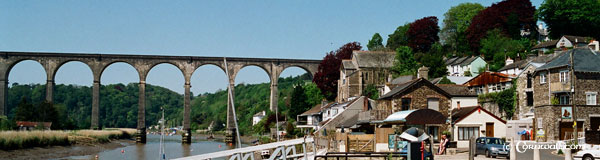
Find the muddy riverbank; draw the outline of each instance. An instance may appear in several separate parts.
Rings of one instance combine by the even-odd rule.
[[[113,140],[109,143],[87,144],[75,144],[67,146],[36,147],[32,148],[4,151],[6,150],[0,150],[0,159],[22,160],[37,159],[59,159],[65,157],[76,156],[91,155],[107,150],[115,149],[121,147],[123,147],[128,145],[135,144],[135,140]]]

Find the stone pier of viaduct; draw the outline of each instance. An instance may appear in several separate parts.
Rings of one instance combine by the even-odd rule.
[[[137,130],[140,136],[136,138],[138,142],[145,143],[146,126],[145,121],[145,87],[147,74],[156,65],[165,63],[175,65],[181,72],[185,80],[183,123],[184,134],[182,142],[187,143],[191,143],[190,118],[190,80],[195,70],[201,66],[209,64],[214,65],[229,73],[228,78],[229,84],[233,90],[235,77],[240,70],[247,66],[256,66],[262,68],[269,76],[271,85],[270,108],[272,110],[277,107],[278,93],[277,88],[278,78],[283,70],[289,67],[300,67],[313,76],[317,71],[319,60],[257,58],[215,57],[183,56],[136,55],[110,54],[57,53],[23,52],[0,52],[0,115],[7,115],[8,78],[10,71],[14,65],[24,60],[31,60],[39,62],[45,70],[47,79],[46,83],[46,101],[53,102],[54,78],[56,73],[61,66],[67,62],[76,61],[84,63],[91,69],[93,76],[91,127],[94,129],[99,127],[99,119],[98,117],[100,96],[100,79],[103,71],[110,65],[117,62],[124,62],[134,67],[139,76],[139,89]],[[227,127],[229,133],[235,133],[235,129],[233,119],[231,102],[228,102],[227,111]],[[227,62],[227,68],[224,63],[225,59]]]

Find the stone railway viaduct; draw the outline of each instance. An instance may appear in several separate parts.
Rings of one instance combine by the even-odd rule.
[[[100,80],[102,73],[109,65],[119,62],[123,62],[128,64],[135,68],[139,75],[139,91],[137,125],[138,136],[136,137],[136,141],[144,144],[146,140],[145,107],[145,81],[148,73],[156,65],[165,63],[175,65],[182,73],[185,80],[183,127],[185,133],[182,139],[183,143],[191,143],[190,116],[190,80],[195,70],[201,66],[209,64],[214,65],[229,73],[228,78],[232,90],[236,74],[244,67],[249,66],[256,66],[262,68],[269,76],[271,85],[270,104],[270,109],[273,110],[277,107],[278,95],[277,87],[278,83],[278,79],[282,71],[289,67],[299,67],[314,76],[317,71],[319,60],[285,59],[259,58],[214,57],[182,56],[137,55],[111,54],[56,53],[24,52],[0,52],[0,115],[7,115],[7,109],[8,83],[8,78],[10,71],[14,65],[24,60],[31,60],[39,62],[45,70],[47,79],[46,84],[46,101],[53,102],[53,92],[55,84],[54,79],[56,73],[61,66],[67,62],[76,61],[84,63],[91,69],[93,76],[91,128],[96,129],[99,127],[98,118],[100,94]],[[232,137],[236,129],[233,122],[232,107],[231,103],[228,98],[227,113],[227,119],[228,137]],[[224,63],[225,59],[227,62],[227,68]]]

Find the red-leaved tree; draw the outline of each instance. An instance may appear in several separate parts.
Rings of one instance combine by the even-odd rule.
[[[469,27],[466,29],[467,39],[471,48],[474,52],[479,53],[480,44],[480,40],[484,38],[487,34],[487,32],[496,28],[501,29],[504,34],[510,37],[515,38],[520,37],[520,29],[528,30],[532,33],[536,32],[535,28],[535,21],[534,17],[535,9],[529,0],[504,0],[489,7],[481,11],[475,16],[473,18]]]
[[[338,86],[337,82],[340,77],[340,68],[342,59],[352,59],[352,50],[361,50],[362,46],[357,42],[352,42],[344,45],[335,51],[332,51],[327,54],[319,65],[318,70],[313,79],[313,81],[321,91],[321,92],[327,100],[334,100],[337,96],[337,86]]]
[[[407,32],[408,42],[408,46],[412,48],[416,52],[428,52],[431,47],[431,45],[439,40],[438,34],[440,30],[438,24],[438,20],[434,15],[429,17],[425,17],[417,20],[410,24],[410,26]]]

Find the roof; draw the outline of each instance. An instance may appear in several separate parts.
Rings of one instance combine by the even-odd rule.
[[[419,78],[399,85],[391,90],[391,91],[381,96],[379,99],[386,99],[391,98],[395,96],[400,95],[407,91],[410,91],[410,89],[418,84],[422,84],[430,87],[434,90],[439,91],[437,92],[448,97],[452,97],[448,93],[436,86],[427,80],[423,78]]]
[[[385,119],[383,121],[384,123],[393,124],[401,124],[413,125],[436,124],[445,124],[447,117],[444,116],[444,115],[437,111],[430,109],[417,109],[415,110],[408,110],[396,112],[390,115]]]
[[[341,127],[350,128],[356,128],[352,126],[355,126],[357,124],[358,120],[358,115],[360,114],[356,114],[352,115],[352,116],[341,123],[339,124],[337,124],[336,128],[343,128]]]
[[[352,62],[352,60],[350,60],[344,59],[343,61],[342,59],[342,64],[343,68],[348,69],[356,69],[356,68]]]
[[[372,51],[353,51],[353,58],[355,58],[358,64],[359,69],[360,68],[388,68],[392,67],[395,60],[395,57],[396,53],[394,52]]]
[[[319,114],[321,111],[322,104],[318,104],[316,105],[310,109],[299,115],[310,115]]]
[[[575,42],[580,43],[586,43],[587,45],[588,41],[587,40],[591,38],[579,36],[565,35],[563,35],[563,37],[564,37],[573,43]]]
[[[527,64],[524,68],[525,69],[529,67],[529,66],[533,66],[533,67],[537,68],[545,64],[546,63],[539,63],[531,62]],[[521,72],[516,76],[519,77],[520,77],[520,75],[525,73],[526,72]]]
[[[27,127],[37,127],[38,124],[42,123],[44,127],[48,128],[51,127],[52,123],[53,122],[39,122],[23,121],[17,121],[16,123],[19,128],[20,126]]]
[[[253,115],[254,117],[261,116],[265,116],[265,115],[264,111],[261,111]]]
[[[389,83],[393,84],[402,84],[410,81],[416,78],[416,76],[410,75],[406,75],[404,76],[400,76],[394,79]]]
[[[448,93],[453,97],[477,97],[477,94],[474,92],[468,89],[468,87],[463,85],[449,84],[436,84],[436,86]]]
[[[546,54],[548,55],[535,56],[531,56],[529,57],[525,60],[518,61],[505,66],[498,70],[498,71],[502,71],[516,68],[523,69],[528,65],[528,63],[534,62],[535,63],[545,63],[549,61],[550,61],[558,55],[554,54]]]
[[[531,48],[532,49],[548,48],[556,48],[556,44],[558,43],[558,40],[552,40],[550,41],[542,42]]]
[[[565,51],[561,52],[559,56],[544,65],[537,68],[536,71],[565,67],[570,64],[570,54],[573,53],[573,57],[574,69],[577,72],[591,72],[600,73],[600,65],[597,64],[600,62],[600,55],[596,52],[588,48],[576,48]]]
[[[476,56],[471,56],[469,57],[456,57],[450,58],[445,60],[445,64],[448,65],[459,65],[464,66],[468,65],[472,62],[478,58],[480,57]]]
[[[497,72],[483,72],[474,78],[464,83],[464,85],[469,86],[478,86],[490,84],[494,84],[499,83],[512,81],[512,78],[505,74]]]
[[[456,84],[463,84],[468,81],[472,79],[473,78],[475,77],[461,76],[446,76],[447,79]],[[440,77],[438,78],[437,78],[433,80],[430,81],[435,84],[439,83],[439,81],[444,77]]]
[[[455,124],[459,122],[471,114],[479,109],[484,112],[498,120],[506,124],[506,122],[507,121],[503,120],[490,112],[479,106],[471,106],[467,107],[460,107],[460,109],[456,108],[452,110],[452,114],[451,118],[453,123]]]

